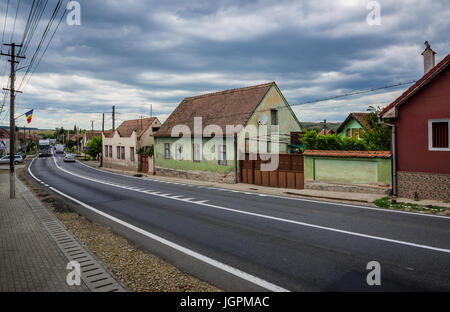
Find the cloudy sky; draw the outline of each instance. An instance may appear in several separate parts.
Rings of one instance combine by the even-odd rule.
[[[380,25],[369,25],[366,17],[373,11],[367,8],[369,1],[362,0],[282,1],[195,0],[191,1],[105,0],[81,0],[81,26],[70,26],[64,19],[37,69],[16,99],[16,113],[22,113],[31,108],[36,110],[31,126],[45,128],[82,126],[89,129],[91,119],[98,130],[101,126],[101,111],[106,113],[106,129],[111,127],[111,106],[116,105],[117,125],[123,120],[148,116],[152,104],[153,113],[163,121],[184,97],[222,90],[275,81],[291,105],[357,91],[418,79],[423,73],[422,53],[426,39],[437,53],[436,63],[450,52],[450,7],[447,0],[378,1],[381,9]],[[369,105],[385,106],[408,87],[404,86],[356,96],[295,106],[294,110],[300,121],[342,121],[349,112],[366,110]],[[10,0],[8,16],[5,23],[7,0],[0,0],[0,31],[5,25],[4,42],[21,41],[32,0],[22,0],[14,23],[18,0]],[[44,13],[20,67],[29,64],[57,0],[49,0]],[[6,57],[0,59],[0,81],[5,88],[7,83]],[[6,107],[0,115],[0,125],[7,125],[9,117]],[[20,85],[25,69],[18,72],[16,85]],[[25,120],[19,118],[19,126]]]

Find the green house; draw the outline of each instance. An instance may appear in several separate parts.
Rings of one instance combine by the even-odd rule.
[[[155,136],[155,174],[192,179],[233,183],[237,182],[239,162],[243,155],[250,153],[270,154],[275,153],[290,153],[291,136],[304,130],[275,82],[253,86],[228,90],[185,98],[165,121]]]
[[[365,130],[365,128],[370,129],[370,126],[367,125],[366,117],[369,113],[363,113],[355,112],[349,114],[345,120],[341,124],[337,130],[337,134],[343,137],[352,137],[360,139],[362,138],[362,135]]]

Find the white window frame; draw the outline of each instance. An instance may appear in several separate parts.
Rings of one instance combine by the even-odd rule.
[[[428,120],[428,150],[431,151],[450,151],[450,119],[446,118],[447,119],[432,119]],[[431,145],[433,145],[432,130],[432,123],[434,123],[435,122],[447,122],[448,124],[448,132],[449,147],[447,148],[436,148]]]
[[[178,160],[183,160],[183,144],[179,143],[176,143],[175,146],[175,159]]]

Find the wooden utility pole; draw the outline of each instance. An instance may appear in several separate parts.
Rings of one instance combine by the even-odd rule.
[[[115,129],[115,106],[112,106],[112,130],[114,133]]]
[[[103,112],[102,117],[102,149],[101,153],[100,166],[103,167],[103,156],[104,152],[103,145],[104,127],[105,115]]]
[[[21,93],[14,89],[15,75],[15,64],[19,62],[14,59],[19,58],[26,58],[22,56],[15,55],[15,47],[22,47],[22,45],[17,45],[14,43],[10,44],[3,44],[11,47],[10,54],[1,53],[1,55],[8,56],[11,58],[8,60],[11,64],[10,71],[10,89],[4,88],[4,90],[10,91],[10,160],[10,198],[15,198],[15,163],[14,165],[15,157],[15,129],[14,108],[15,92]]]

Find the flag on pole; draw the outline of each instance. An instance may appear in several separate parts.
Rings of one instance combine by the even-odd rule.
[[[31,110],[30,111],[25,113],[27,121],[27,123],[31,123],[33,111],[33,109]]]

